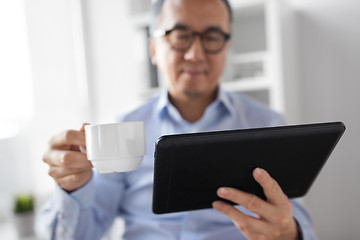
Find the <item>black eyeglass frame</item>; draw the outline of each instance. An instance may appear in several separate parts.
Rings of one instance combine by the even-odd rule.
[[[217,28],[209,28],[202,32],[195,31],[191,32],[191,39],[188,44],[189,45],[185,48],[177,48],[173,46],[170,44],[171,48],[177,51],[183,52],[189,49],[192,45],[194,41],[195,36],[199,36],[201,41],[202,46],[205,52],[208,53],[214,54],[218,53],[222,51],[226,43],[231,37],[231,35],[222,31],[221,29]],[[221,48],[218,49],[214,51],[207,49],[204,42],[204,35],[209,32],[210,32],[213,31],[220,33],[224,38],[223,44],[222,44]],[[169,35],[175,30],[187,30],[189,29],[183,27],[175,26],[174,28],[167,30],[159,29],[155,31],[152,35],[154,38],[158,38],[165,37],[168,42],[170,42],[168,38]]]

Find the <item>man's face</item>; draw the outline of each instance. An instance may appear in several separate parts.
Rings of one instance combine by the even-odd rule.
[[[206,53],[203,48],[199,37],[196,36],[190,48],[185,51],[177,51],[171,48],[171,47],[164,37],[156,40],[152,42],[152,56],[160,70],[168,82],[168,87],[170,95],[174,98],[195,97],[207,97],[212,96],[217,88],[220,77],[224,68],[228,43],[225,46],[221,52],[214,54]],[[157,29],[162,29],[167,30],[171,29],[176,25],[180,25],[185,26],[192,31],[202,32],[212,27],[220,29],[226,33],[230,32],[229,16],[225,4],[219,0],[166,0],[164,4]]]

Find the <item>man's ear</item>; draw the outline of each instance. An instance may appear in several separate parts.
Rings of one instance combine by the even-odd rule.
[[[157,65],[156,58],[156,52],[155,41],[151,36],[148,41],[148,45],[150,60],[151,58],[151,63],[155,66]]]

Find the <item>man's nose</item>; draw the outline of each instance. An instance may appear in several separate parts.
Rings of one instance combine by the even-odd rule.
[[[205,59],[205,53],[202,44],[200,36],[196,35],[195,34],[192,44],[189,49],[187,49],[184,55],[185,60],[194,61],[201,61]]]

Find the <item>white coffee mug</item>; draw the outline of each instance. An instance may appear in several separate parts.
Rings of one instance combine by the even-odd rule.
[[[85,126],[86,152],[88,160],[91,161],[93,166],[101,173],[118,172],[123,172],[135,170],[140,165],[145,154],[145,135],[144,122],[121,122],[119,123],[89,125]]]

